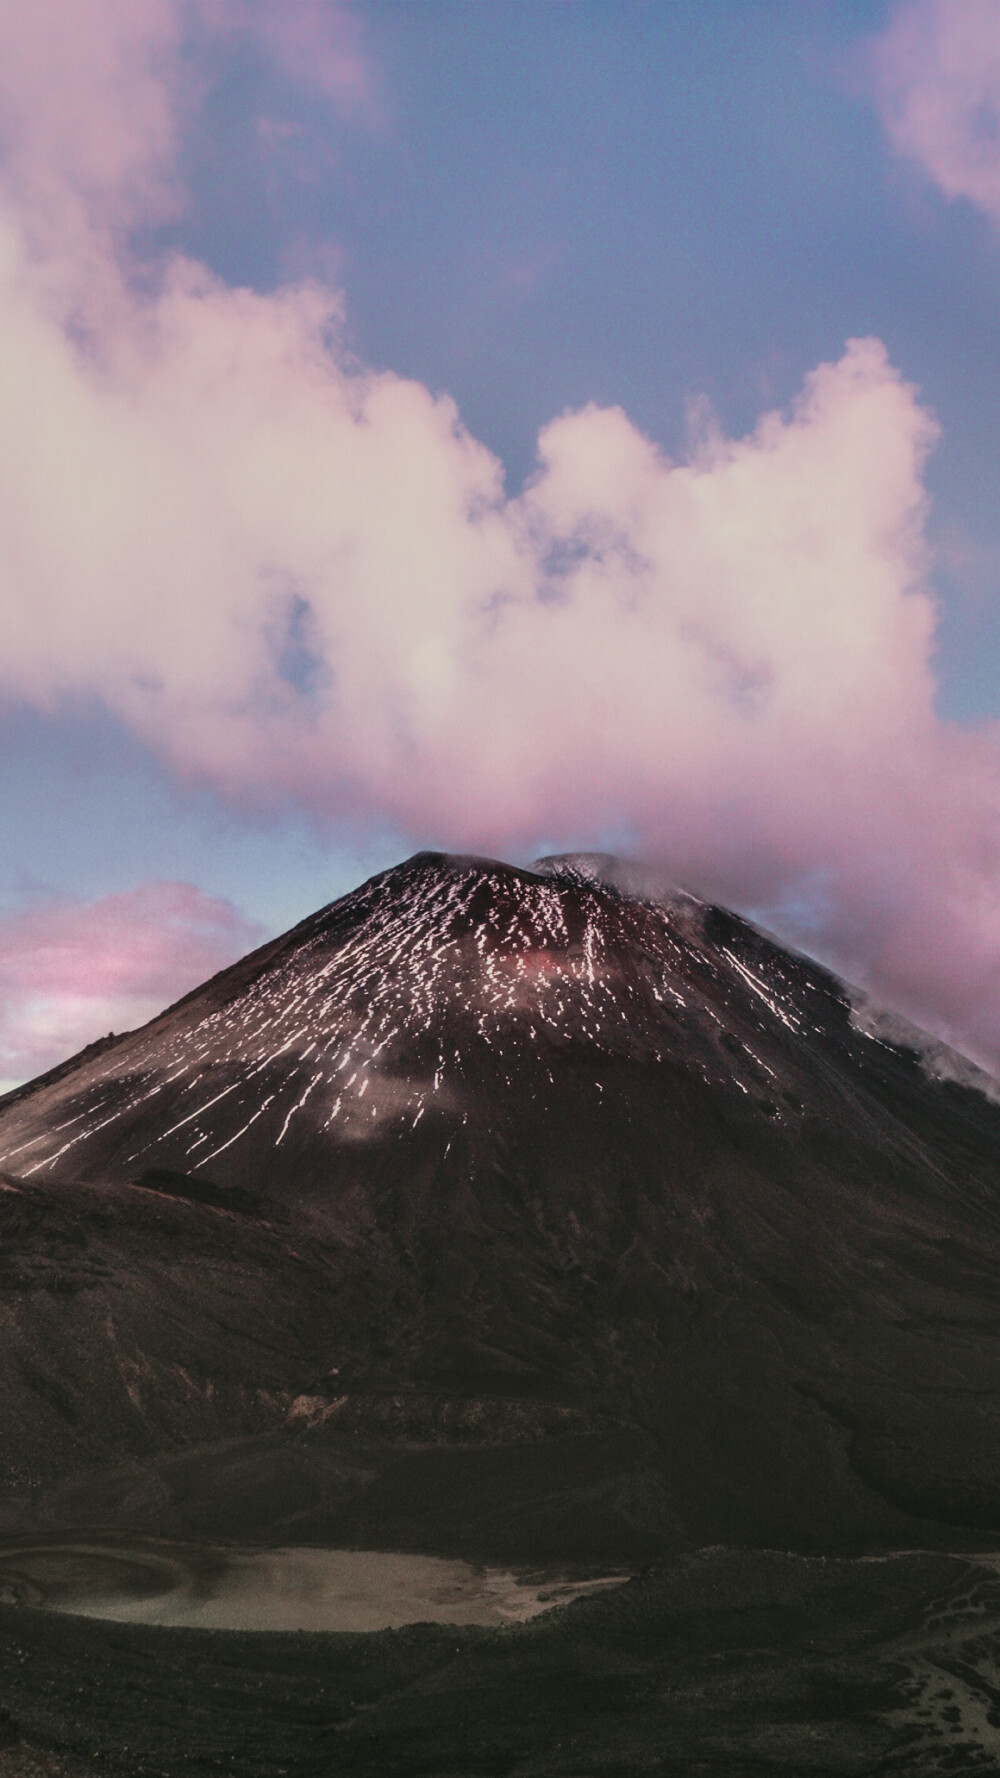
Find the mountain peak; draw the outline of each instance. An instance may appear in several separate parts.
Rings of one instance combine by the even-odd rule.
[[[279,1192],[330,1177],[346,1147],[407,1144],[423,1126],[444,1149],[487,1141],[512,1112],[501,1103],[510,1095],[537,1110],[559,1101],[567,1070],[585,1122],[636,1090],[673,1101],[707,1096],[730,1117],[788,1133],[818,1068],[846,1072],[854,1093],[878,1078],[889,1053],[883,1041],[851,1026],[851,1003],[842,985],[818,966],[783,949],[738,917],[661,882],[652,872],[604,854],[573,854],[541,859],[530,869],[487,858],[422,852],[373,878],[210,981],[143,1028],[78,1057],[0,1106],[0,1164],[33,1177],[128,1178],[154,1166]]]
[[[704,934],[706,909],[689,897],[639,899],[629,867],[616,860],[575,857],[545,860],[533,871],[490,859],[424,852],[377,876],[212,980],[143,1028],[65,1065],[0,1110],[0,1164],[49,1177],[158,1165],[196,1172],[266,1154],[281,1175],[285,1153],[301,1160],[303,1142],[315,1156],[346,1142],[403,1136],[424,1120],[466,1124],[481,1074],[525,1075],[536,1098],[554,1084],[553,1054],[571,1044],[590,1055],[593,1097],[605,1092],[602,1072],[613,1058],[646,1056],[651,1066],[672,1064],[729,1079],[735,1056],[719,1051],[712,1028],[725,1022],[721,1000],[750,993],[789,1031],[796,1022],[787,967],[769,952],[769,988]],[[745,946],[751,930],[729,916],[728,939]],[[765,1077],[746,1052],[743,1067]]]

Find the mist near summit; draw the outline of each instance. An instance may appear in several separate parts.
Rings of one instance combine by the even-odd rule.
[[[936,605],[923,473],[937,421],[877,338],[850,339],[838,360],[816,365],[789,410],[766,412],[744,437],[725,437],[707,406],[693,405],[686,454],[671,460],[615,405],[556,414],[538,437],[536,470],[518,491],[445,394],[358,362],[346,348],[339,291],[312,277],[265,294],[228,285],[201,264],[156,245],[156,228],[184,211],[183,149],[220,45],[248,39],[360,129],[376,127],[381,98],[349,8],[220,0],[43,0],[0,14],[0,373],[4,421],[0,447],[0,698],[52,714],[98,705],[188,784],[205,785],[238,810],[301,809],[317,822],[378,822],[452,848],[526,858],[538,847],[614,844],[695,889],[752,910],[987,1064],[1000,1065],[1000,765],[995,724],[964,728],[936,711]],[[894,144],[944,189],[994,213],[998,151],[975,136],[968,118],[1000,95],[1000,64],[983,53],[991,9],[966,6],[945,67],[933,50],[944,4],[903,7],[872,54],[872,86]],[[17,939],[0,921],[0,959]]]

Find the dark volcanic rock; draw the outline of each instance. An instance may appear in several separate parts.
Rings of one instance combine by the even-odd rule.
[[[847,1552],[895,1544],[974,1545],[1000,1517],[1000,1108],[977,1086],[929,1077],[918,1050],[860,1029],[844,985],[731,914],[680,894],[660,900],[613,886],[579,860],[531,871],[424,853],[367,884],[221,975],[140,1031],[100,1045],[0,1102],[3,1465],[13,1521],[29,1487],[42,1514],[216,1535],[222,1471],[261,1535],[296,1524],[314,1537],[534,1561],[568,1539],[580,1559],[640,1560],[692,1545],[724,1542]]]
[[[377,1635],[256,1635],[142,1628],[0,1608],[0,1665],[15,1744],[10,1778],[77,1778],[85,1772],[120,1778],[192,1778],[219,1769],[254,1778],[563,1778],[861,1778],[996,1773],[1000,1737],[995,1672],[1000,1646],[1000,1585],[992,1568],[955,1557],[901,1554],[877,1563],[796,1557],[779,1553],[711,1550],[512,1631],[421,1625]],[[68,1768],[37,1753],[54,1745],[80,1758]]]

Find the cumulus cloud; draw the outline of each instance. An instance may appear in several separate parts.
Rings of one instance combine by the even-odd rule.
[[[230,903],[207,895],[187,883],[153,881],[127,892],[109,895],[95,901],[54,900],[0,916],[0,1088],[33,1076],[110,1031],[128,1030],[147,1021],[165,1006],[241,955],[262,935]]]
[[[916,162],[948,198],[967,198],[1000,224],[1000,13],[994,0],[907,0],[893,15],[888,28],[875,47],[872,64],[884,123],[896,150]]]
[[[137,281],[120,218],[171,193],[173,144],[192,92],[180,6],[114,3],[107,66],[144,69],[151,95],[87,184],[45,135],[45,190],[22,172],[16,107],[6,206],[0,219],[0,574],[0,694],[54,712],[94,696],[186,778],[209,784],[235,803],[298,804],[318,817],[369,816],[448,845],[525,853],[535,841],[579,846],[617,832],[693,886],[769,910],[897,1004],[1000,1060],[1000,772],[993,733],[963,731],[936,718],[922,469],[935,424],[875,340],[859,340],[811,373],[790,412],[766,414],[749,437],[730,440],[703,424],[683,461],[669,461],[619,410],[590,407],[557,418],[541,433],[537,475],[518,497],[507,496],[499,462],[465,430],[452,402],[394,374],[366,372],[342,353],[337,295],[308,282],[265,296],[229,287],[179,257]],[[221,4],[201,12],[215,31],[243,28],[244,13]],[[49,196],[61,177],[76,199],[68,223]],[[334,15],[312,7],[299,14],[306,36]]]

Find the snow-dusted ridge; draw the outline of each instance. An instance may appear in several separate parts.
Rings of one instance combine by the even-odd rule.
[[[129,1177],[163,1165],[183,1173],[230,1176],[250,1149],[292,1157],[317,1143],[344,1147],[412,1134],[430,1118],[454,1140],[474,1114],[488,1080],[490,1094],[516,1091],[539,1105],[554,1087],[557,1058],[568,1054],[597,1101],[608,1091],[608,1068],[621,1060],[684,1075],[779,1126],[794,1118],[803,1096],[798,1077],[812,1047],[835,1043],[840,1065],[865,1072],[865,1055],[889,1042],[916,1050],[927,1073],[995,1095],[995,1084],[952,1052],[864,1023],[851,992],[826,971],[781,947],[750,924],[667,884],[648,868],[596,853],[550,857],[525,870],[488,859],[423,853],[376,877],[235,966],[138,1031],[94,1049],[0,1105],[0,1166],[25,1178],[85,1175],[109,1162]]]

